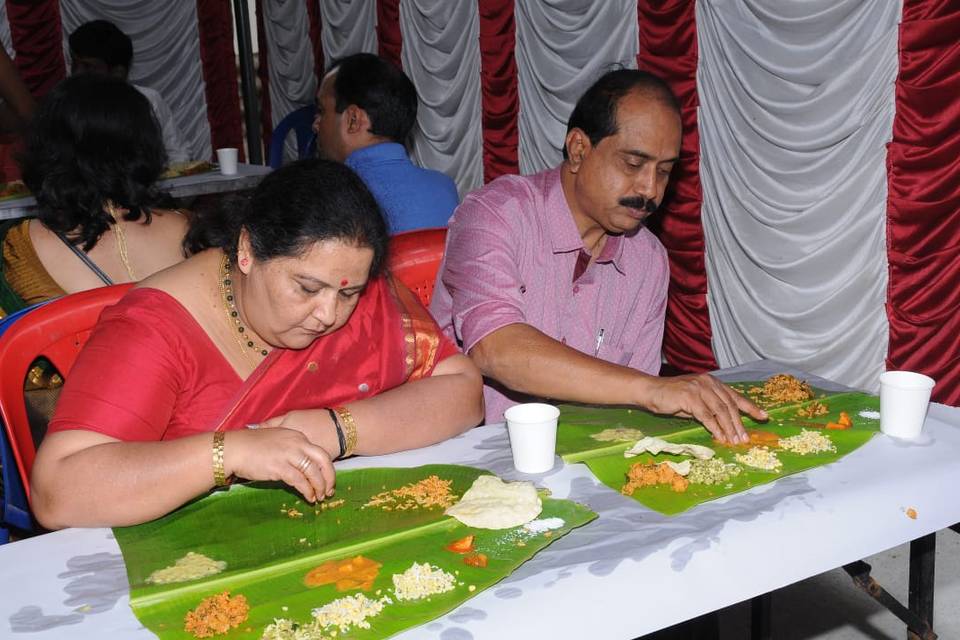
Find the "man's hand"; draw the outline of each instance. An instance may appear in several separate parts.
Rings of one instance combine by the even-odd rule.
[[[648,379],[649,386],[641,399],[640,404],[653,412],[694,418],[703,424],[716,440],[730,444],[745,443],[749,440],[740,418],[740,411],[758,420],[767,420],[767,413],[730,387],[705,374],[672,377],[663,377]]]

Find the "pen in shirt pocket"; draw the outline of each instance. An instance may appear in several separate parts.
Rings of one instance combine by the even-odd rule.
[[[595,351],[594,357],[598,357],[603,341],[604,337],[604,330],[602,327],[598,332],[596,340]]]

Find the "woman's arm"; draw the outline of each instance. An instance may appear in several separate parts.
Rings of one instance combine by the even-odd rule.
[[[483,418],[482,378],[476,366],[465,355],[454,355],[439,363],[430,377],[406,383],[372,398],[347,405],[355,420],[358,434],[357,453],[363,455],[374,455],[427,446],[455,436],[480,423]]]
[[[71,526],[123,526],[141,523],[160,517],[213,487],[213,433],[208,433],[161,442],[125,442],[87,430],[67,430],[50,434],[40,445],[31,476],[31,507],[42,526],[53,529]],[[322,448],[311,443],[299,432],[285,428],[265,431],[230,431],[224,435],[224,474],[255,480],[280,480],[295,488],[310,502],[332,495],[334,472],[330,457]]]
[[[482,379],[477,368],[466,356],[457,354],[445,359],[436,366],[430,377],[406,383],[372,398],[351,403],[347,405],[355,420],[358,436],[356,454],[376,455],[426,446],[450,438],[478,424],[483,417]],[[302,431],[311,441],[332,452],[339,452],[339,447],[335,430],[327,411],[322,409],[293,411],[264,422],[262,427],[283,427]]]

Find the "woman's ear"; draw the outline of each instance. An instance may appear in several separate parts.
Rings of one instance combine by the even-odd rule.
[[[242,228],[240,233],[237,250],[236,263],[239,270],[245,275],[249,275],[254,258],[250,241],[249,233],[246,228]]]

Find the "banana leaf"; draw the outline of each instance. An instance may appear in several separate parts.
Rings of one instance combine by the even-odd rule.
[[[634,490],[632,497],[649,508],[668,515],[676,514],[709,500],[743,491],[757,485],[772,482],[781,477],[833,462],[861,446],[879,430],[879,421],[861,417],[860,411],[879,411],[879,398],[861,393],[830,393],[815,389],[815,400],[768,406],[769,421],[760,424],[746,417],[742,420],[746,428],[773,432],[782,438],[797,435],[804,429],[822,432],[830,438],[837,451],[803,455],[775,449],[783,467],[777,472],[759,470],[740,464],[742,472],[720,485],[710,485],[691,483],[685,492],[675,492],[665,485],[649,486]],[[639,409],[590,407],[561,404],[557,442],[558,452],[567,463],[584,462],[598,479],[612,489],[620,491],[626,482],[628,469],[637,462],[680,461],[688,457],[665,453],[627,458],[623,454],[637,441],[601,442],[590,436],[611,428],[633,428],[671,442],[697,444],[714,448],[717,458],[737,464],[734,455],[747,452],[750,446],[730,447],[719,445],[700,424],[692,420],[657,416]],[[829,408],[828,414],[811,418],[797,416],[798,411],[816,400]],[[827,423],[838,421],[842,410],[855,422],[853,428],[845,430],[826,430]],[[763,383],[738,383],[742,389]]]
[[[340,592],[334,584],[309,588],[303,578],[312,569],[330,560],[340,560],[361,555],[382,564],[371,589],[362,593],[372,599],[393,595],[392,575],[405,571],[415,562],[428,563],[457,576],[456,589],[418,601],[394,601],[369,620],[370,629],[353,628],[336,634],[338,638],[384,638],[439,617],[508,575],[553,540],[597,517],[595,513],[576,503],[543,497],[542,518],[560,517],[565,523],[558,530],[536,534],[517,528],[496,531],[470,528],[445,515],[441,507],[386,511],[365,505],[373,495],[419,481],[433,474],[452,482],[451,492],[460,497],[484,470],[454,465],[432,465],[408,469],[380,468],[338,472],[335,500],[344,502],[332,508],[310,505],[286,487],[271,482],[240,485],[205,496],[156,521],[113,530],[122,551],[131,588],[130,605],[142,624],[162,638],[193,638],[184,628],[184,616],[206,597],[225,591],[246,596],[250,609],[247,621],[219,638],[259,638],[264,628],[276,618],[287,618],[303,624],[312,621],[311,611],[339,598],[362,592],[358,589]],[[152,572],[170,565],[191,551],[228,564],[222,573],[188,582],[155,585],[146,581]],[[467,566],[462,555],[445,550],[447,543],[474,533],[476,551],[488,556],[488,567]]]
[[[695,420],[660,416],[638,408],[563,404],[558,422],[557,453],[566,462],[571,463],[602,455],[622,452],[632,445],[634,441],[604,442],[598,441],[593,435],[610,428],[627,428],[642,431],[644,435],[664,438],[682,432],[703,429]],[[758,404],[772,415],[787,416],[795,415],[796,410],[813,401],[790,403],[769,403],[759,399]],[[737,382],[729,385],[745,394],[752,387],[761,386],[763,382]],[[815,400],[823,401],[833,394],[818,388],[812,388]],[[743,418],[748,427],[757,426],[751,419]],[[765,429],[766,423],[760,426]]]

